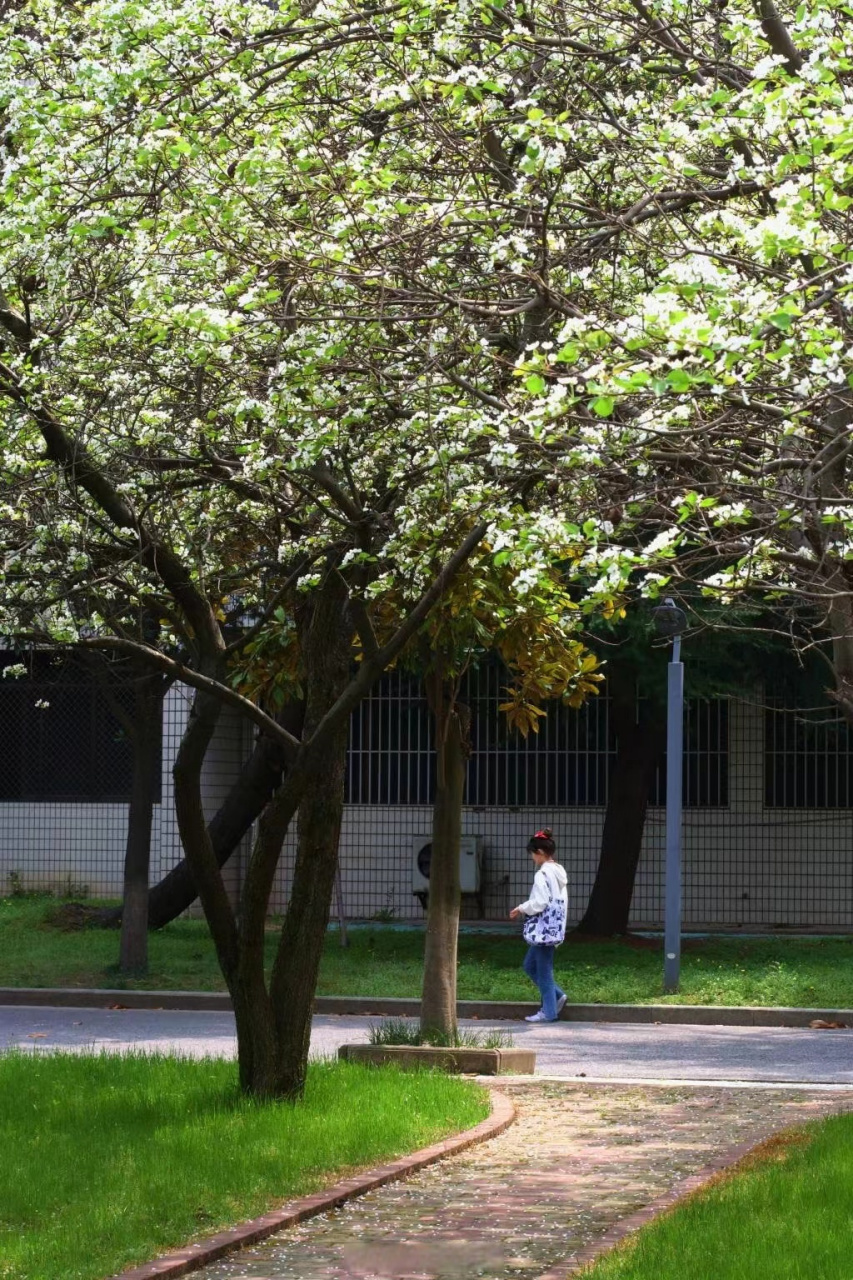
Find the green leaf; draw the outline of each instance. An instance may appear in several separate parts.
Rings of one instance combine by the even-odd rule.
[[[692,384],[692,380],[689,374],[683,369],[673,369],[667,375],[667,383],[671,389],[677,392],[683,392],[688,391]]]
[[[591,402],[589,406],[593,413],[602,418],[609,417],[612,413],[615,406],[614,398],[609,396],[600,396]]]

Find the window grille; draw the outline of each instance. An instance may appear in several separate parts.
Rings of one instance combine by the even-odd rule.
[[[764,778],[765,804],[766,808],[833,809],[853,807],[853,743],[849,727],[838,709],[832,705],[804,707],[793,686],[786,683],[768,691],[764,716]]]
[[[725,808],[729,802],[729,699],[685,699],[683,802],[686,808]],[[666,752],[664,752],[658,767],[650,801],[652,805],[663,806],[666,802]]]
[[[471,709],[471,754],[467,770],[465,804],[472,807],[601,807],[606,804],[608,781],[617,746],[608,724],[608,698],[597,695],[577,710],[560,703],[549,703],[538,732],[525,738],[509,726],[498,705],[504,701],[508,676],[499,664],[491,662],[469,672],[460,695]],[[431,805],[435,786],[433,723],[419,678],[392,671],[352,714],[346,796],[349,804],[388,805]],[[725,807],[728,802],[728,701],[688,700],[686,713],[684,799],[690,807]],[[652,804],[665,804],[665,760],[662,756],[652,794]]]

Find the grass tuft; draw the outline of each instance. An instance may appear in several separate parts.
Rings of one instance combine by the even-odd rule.
[[[380,1072],[358,1064],[323,1062],[311,1064],[304,1103],[258,1104],[238,1094],[235,1063],[130,1054],[125,1056],[12,1053],[0,1058],[0,1275],[5,1280],[97,1280],[216,1229],[259,1214],[278,1203],[334,1181],[342,1172],[385,1160],[477,1123],[489,1112],[485,1092],[470,1083],[435,1073]]]
[[[426,1045],[445,1048],[511,1048],[514,1044],[512,1033],[492,1030],[486,1031],[458,1029],[454,1035],[447,1035],[435,1030],[424,1031],[418,1022],[404,1018],[392,1018],[369,1026],[369,1043],[373,1045],[398,1045],[417,1046]]]

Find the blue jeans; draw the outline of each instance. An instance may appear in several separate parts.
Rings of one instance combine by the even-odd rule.
[[[555,984],[554,973],[554,959],[555,947],[551,945],[530,944],[523,962],[524,971],[537,987],[540,993],[543,1013],[548,1020],[552,1021],[557,1019],[556,1002],[566,994]]]

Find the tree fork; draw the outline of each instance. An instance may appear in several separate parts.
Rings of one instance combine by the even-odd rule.
[[[220,704],[212,695],[197,693],[173,768],[175,809],[180,838],[197,886],[223,974],[230,989],[237,967],[238,943],[236,922],[212,847],[204,815],[201,793],[201,774],[205,756],[219,718]]]

